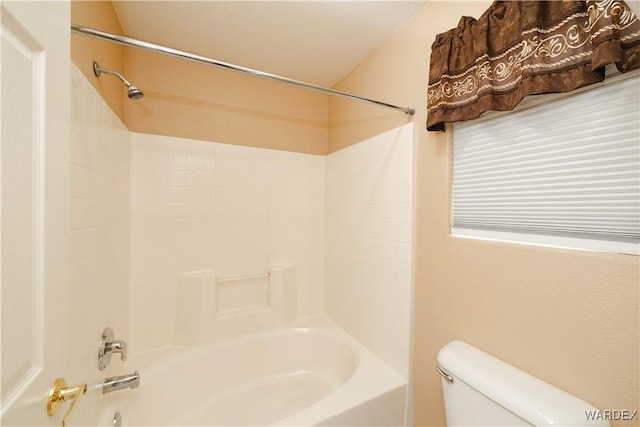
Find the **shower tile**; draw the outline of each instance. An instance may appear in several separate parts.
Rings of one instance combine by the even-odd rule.
[[[164,170],[168,169],[168,158],[169,158],[165,144],[164,138],[162,138],[155,143],[153,148],[148,150],[147,164],[150,170]]]
[[[82,259],[82,231],[74,231],[70,233],[70,239],[69,258],[71,263],[76,263]]]
[[[185,185],[191,188],[205,189],[210,190],[212,185],[210,174],[206,173],[189,173],[185,175],[186,181]]]
[[[167,183],[169,187],[187,187],[187,178],[188,174],[186,172],[173,170],[170,169],[168,172],[168,176]]]
[[[82,201],[82,227],[92,227],[96,225],[96,200],[92,199],[86,199]]]
[[[69,224],[70,230],[74,231],[82,227],[82,199],[72,198],[70,201]]]
[[[168,147],[168,169],[175,171],[185,172],[188,170],[187,165],[187,156],[185,150],[186,144],[183,140],[177,141],[172,139]]]
[[[406,320],[409,312],[412,268],[411,250],[413,143],[411,125],[407,125],[327,156],[325,176],[326,272],[326,309],[331,316],[401,374],[408,376],[408,362],[409,324]]]
[[[126,295],[128,291],[128,252],[129,245],[127,236],[129,209],[129,138],[124,126],[96,92],[73,63],[71,89],[72,93],[70,170],[70,258],[68,295],[71,303],[70,312],[84,320],[68,334],[80,347],[94,351],[96,335],[108,324],[125,335],[128,322],[128,305]],[[95,366],[88,366],[87,360],[95,361],[94,357],[77,356],[77,361],[82,370],[79,375],[86,378],[93,378]],[[105,307],[118,307],[119,310],[106,310]]]
[[[195,149],[192,153],[188,155],[187,160],[187,171],[194,173],[207,173],[209,170],[209,162],[206,154],[199,150]]]
[[[175,319],[175,288],[179,276],[185,271],[214,266],[217,273],[222,275],[243,274],[265,271],[271,262],[295,263],[302,288],[299,294],[301,312],[321,312],[323,296],[321,289],[323,277],[323,213],[324,159],[317,156],[293,154],[192,140],[135,134],[132,143],[131,252],[131,290],[153,286],[159,293],[146,292],[144,296],[151,301],[145,308],[146,316],[136,316],[132,332],[137,337],[144,335],[160,322],[167,326],[166,319]],[[144,338],[144,347],[170,344],[173,337],[169,335]],[[157,167],[161,153],[166,147],[167,169]],[[157,218],[156,227],[149,224],[151,218]],[[161,310],[168,311],[163,318]],[[286,221],[270,220],[275,217]]]

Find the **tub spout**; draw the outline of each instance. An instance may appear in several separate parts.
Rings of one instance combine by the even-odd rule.
[[[109,393],[115,391],[127,388],[133,389],[138,387],[140,382],[140,375],[138,371],[136,371],[132,374],[124,375],[116,377],[110,377],[105,379],[102,389],[103,394]]]

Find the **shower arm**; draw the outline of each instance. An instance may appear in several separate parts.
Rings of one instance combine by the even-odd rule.
[[[93,64],[93,70],[96,77],[99,77],[101,73],[112,75],[118,77],[128,89],[132,86],[133,86],[123,75],[118,72],[113,70],[100,67],[95,61]]]
[[[403,107],[342,92],[332,89],[253,69],[233,64],[220,61],[196,54],[120,35],[117,35],[99,30],[74,24],[71,24],[71,32],[132,47],[176,57],[254,76],[300,87],[332,95],[401,111],[406,114],[411,116],[415,114],[415,109],[408,107]]]

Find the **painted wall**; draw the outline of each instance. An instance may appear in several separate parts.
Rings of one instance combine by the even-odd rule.
[[[236,73],[90,38],[80,35],[72,35],[72,59],[131,131],[224,143],[313,154],[326,154],[328,149],[328,95],[313,92]],[[110,1],[73,0],[71,11],[71,22],[117,34],[124,34]],[[97,61],[101,66],[119,71],[146,94],[143,99],[134,102],[127,100],[124,86],[117,78],[110,76],[94,77],[92,69],[92,61]],[[170,46],[187,50],[189,46]]]
[[[118,71],[122,73],[124,69],[124,47],[118,44],[110,43],[80,35],[71,34],[71,54],[72,60],[107,103],[120,120],[124,122],[124,110],[125,90],[123,85],[117,78],[109,76],[96,77],[93,72],[93,61],[97,61],[100,66]],[[122,34],[122,30],[111,1],[103,1],[73,0],[71,4],[71,23],[98,29],[116,34]]]
[[[130,130],[137,132],[171,136],[230,144],[314,154],[326,154],[328,145],[328,96],[195,63],[152,53],[128,48],[125,53],[126,76],[145,92],[145,98],[139,101],[125,103],[126,123]]]
[[[413,125],[409,124],[389,131],[327,156],[326,161],[326,263],[325,304],[327,314],[389,365],[405,377],[409,378],[409,361],[412,278],[413,156]]]
[[[461,339],[602,409],[638,409],[640,396],[639,385],[639,257],[553,249],[453,238],[449,236],[449,180],[451,157],[450,133],[428,133],[423,129],[426,116],[426,89],[431,44],[436,34],[456,26],[461,15],[479,17],[492,2],[433,1],[427,4],[424,9],[337,85],[338,90],[366,93],[372,97],[412,106],[416,109],[416,183],[415,280],[413,345],[414,425],[445,425],[440,378],[433,368],[439,348],[451,340]],[[330,102],[330,152],[377,134],[407,120],[402,114],[388,113],[333,98]]]

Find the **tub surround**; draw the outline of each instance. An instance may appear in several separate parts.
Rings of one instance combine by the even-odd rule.
[[[117,333],[119,338],[129,340],[129,300],[128,296],[129,270],[129,133],[124,125],[78,68],[71,63],[71,129],[70,152],[69,282],[68,293],[71,325],[68,329],[68,346],[79,351],[70,364],[75,367],[74,378],[84,378],[91,385],[100,383],[105,377],[121,374],[119,363],[114,363],[104,371],[97,371],[97,344],[104,327],[111,326]],[[73,422],[81,421],[83,425],[96,425],[101,402],[97,399],[85,398],[74,416]],[[96,391],[90,387],[89,395]]]
[[[413,124],[407,124],[326,156],[326,284],[326,312],[350,333],[406,378],[410,376],[409,363],[411,316],[413,221]]]
[[[404,376],[409,377],[410,312],[412,257],[412,238],[413,126],[409,124],[327,157],[132,133],[131,268],[132,337],[141,350],[171,344],[178,324],[183,337],[185,317],[177,318],[175,300],[180,288],[180,278],[194,271],[214,271],[217,277],[249,275],[268,271],[270,265],[294,264],[296,273],[297,312],[300,316],[325,312]],[[203,310],[202,316],[214,316],[211,311]],[[252,330],[247,324],[242,330]]]
[[[295,264],[297,285],[297,309],[301,315],[322,313],[324,309],[324,158],[320,156],[133,133],[132,137],[131,188],[131,275],[132,339],[141,350],[172,344],[176,322],[176,300],[181,276],[193,271],[214,270],[217,277],[241,276],[267,272],[271,265]]]
[[[136,351],[171,345],[185,330],[189,308],[178,309],[176,302],[188,297],[179,293],[181,279],[193,272],[212,271],[217,278],[241,276],[267,272],[271,266],[294,265],[295,286],[288,286],[294,293],[282,293],[288,301],[281,318],[270,327],[281,327],[297,316],[327,312],[386,362],[404,376],[408,376],[412,203],[412,126],[408,125],[328,157],[121,131],[122,145],[117,146],[127,155],[114,170],[123,190],[112,197],[125,197],[128,203],[116,206],[127,225],[128,246],[116,256],[126,258],[129,277],[116,285],[117,289],[128,289],[129,323],[128,340]],[[76,73],[78,97],[89,96],[98,100],[96,106],[77,108],[89,111],[110,111],[82,74]],[[89,203],[86,208],[100,216],[107,208]],[[331,282],[325,282],[325,259],[330,256]],[[349,314],[345,302],[352,306],[366,306],[361,301],[372,304],[366,308]],[[75,166],[77,183],[88,182],[81,169]],[[331,244],[325,246],[325,223],[330,225]],[[96,125],[108,128],[113,118],[100,118]],[[365,250],[361,258],[352,258],[363,244]],[[106,150],[112,140],[100,138]],[[78,151],[73,158],[82,158],[84,152]],[[84,145],[77,143],[74,150],[82,150]],[[251,331],[251,326],[243,326],[242,331]],[[79,249],[82,240],[73,239]],[[195,333],[187,341],[196,342]],[[354,251],[344,254],[345,247]],[[369,277],[373,286],[365,284]]]

